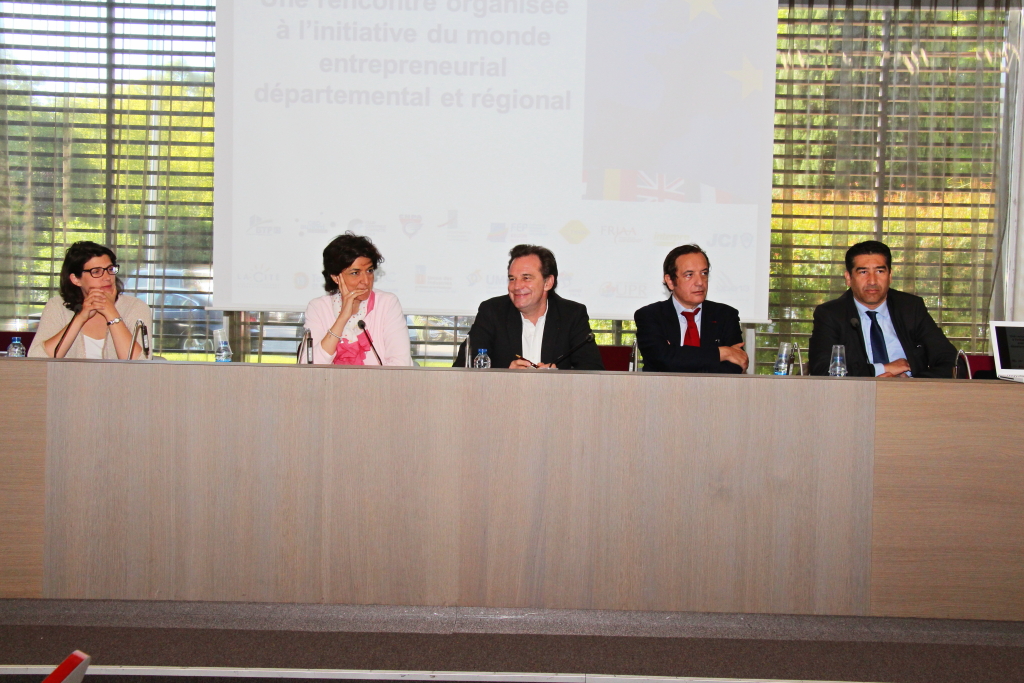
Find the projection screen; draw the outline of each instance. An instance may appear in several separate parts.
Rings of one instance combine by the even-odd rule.
[[[631,319],[636,308],[668,296],[662,284],[662,260],[673,246],[696,241],[708,252],[712,265],[709,298],[736,306],[746,321],[767,318],[775,60],[776,3],[759,0],[225,0],[218,4],[214,262],[214,306],[227,310],[300,310],[322,292],[322,250],[333,237],[349,230],[372,238],[385,257],[375,286],[398,294],[406,313],[473,315],[480,301],[504,293],[508,249],[521,242],[552,248],[559,265],[558,293],[586,304],[593,318]]]

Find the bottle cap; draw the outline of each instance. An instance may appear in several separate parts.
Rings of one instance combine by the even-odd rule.
[[[21,343],[21,338],[19,337],[12,337],[12,343]]]
[[[487,349],[485,348],[482,348],[478,349],[478,355],[487,353]]]

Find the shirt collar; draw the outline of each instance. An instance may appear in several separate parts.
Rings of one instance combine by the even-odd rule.
[[[521,313],[522,320],[524,326],[528,325],[539,326],[546,320],[546,310],[543,315],[539,316],[536,323],[531,322]]]
[[[870,309],[866,306],[854,298],[854,302],[860,316],[863,318],[870,317],[866,315],[868,311],[873,311],[878,313],[880,318],[887,319],[888,317],[887,300],[883,301],[881,305],[874,309]]]
[[[691,312],[697,309],[702,307],[703,303],[693,308],[686,308],[672,295],[670,298],[676,311],[677,315],[681,314],[684,311]]]

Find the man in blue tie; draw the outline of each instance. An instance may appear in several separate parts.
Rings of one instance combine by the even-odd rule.
[[[842,344],[846,349],[848,374],[852,376],[874,377],[951,377],[958,353],[926,310],[925,302],[920,297],[890,288],[892,276],[891,252],[888,246],[878,241],[865,241],[850,247],[845,256],[845,280],[849,290],[840,297],[818,306],[814,312],[814,325],[809,347],[810,370],[812,375],[827,375],[833,345]]]

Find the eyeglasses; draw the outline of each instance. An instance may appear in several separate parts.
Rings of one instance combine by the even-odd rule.
[[[119,272],[119,265],[115,264],[105,268],[99,267],[86,270],[83,270],[83,273],[88,273],[94,278],[99,278],[106,272],[115,275]]]

